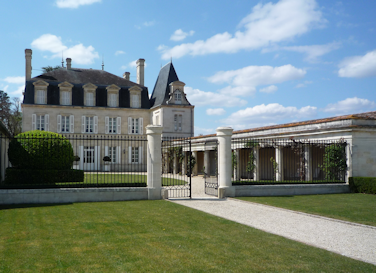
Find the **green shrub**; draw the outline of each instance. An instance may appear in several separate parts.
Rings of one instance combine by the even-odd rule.
[[[33,185],[40,184],[49,185],[53,185],[58,182],[84,182],[84,171],[71,169],[65,170],[37,170],[27,169],[7,168],[5,175],[5,185]]]
[[[9,160],[12,164],[13,167],[21,169],[52,170],[65,170],[71,168],[74,160],[73,149],[71,143],[65,137],[58,134],[57,133],[34,130],[35,131],[30,131],[19,134],[10,142],[8,152]]]
[[[352,192],[359,193],[376,194],[376,178],[374,177],[350,177],[349,180],[349,185]]]

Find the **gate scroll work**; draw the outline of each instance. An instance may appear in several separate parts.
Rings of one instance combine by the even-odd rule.
[[[218,141],[216,140],[211,140],[213,141],[209,141],[205,142],[204,163],[204,170],[205,190],[205,194],[209,195],[218,196],[218,171],[219,173],[218,166]]]

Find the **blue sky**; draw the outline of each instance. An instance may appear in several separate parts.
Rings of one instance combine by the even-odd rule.
[[[151,93],[161,66],[172,60],[180,80],[186,83],[185,91],[190,102],[195,105],[195,135],[213,133],[218,126],[230,126],[237,130],[376,110],[376,20],[374,16],[376,1],[367,0],[351,1],[311,0],[233,1],[203,0],[199,1],[99,0],[35,0],[31,1],[2,1],[0,23],[0,89],[5,91],[12,97],[23,96],[25,66],[24,49],[29,48],[33,49],[32,76],[41,75],[41,67],[61,65],[61,55],[72,58],[72,67],[101,69],[103,57],[106,71],[121,76],[126,71],[131,72],[131,80],[136,81],[135,59],[142,58],[146,59],[145,84]]]

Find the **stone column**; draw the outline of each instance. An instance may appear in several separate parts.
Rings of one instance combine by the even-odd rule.
[[[277,168],[276,177],[276,181],[281,181],[284,179],[283,168],[283,146],[279,146],[275,148],[275,160],[278,165]],[[274,167],[273,170],[274,172]]]
[[[151,200],[161,199],[161,190],[162,186],[161,181],[161,142],[162,126],[149,125],[146,127],[147,143],[147,179],[148,195],[148,199]]]
[[[231,181],[232,175],[231,176],[232,168],[232,158],[231,141],[232,133],[233,129],[229,127],[220,127],[216,129],[217,133],[217,137],[219,144],[218,150],[219,170],[219,175],[218,179],[219,185],[219,190],[218,194],[220,198],[227,197],[235,197],[235,189],[232,185],[232,179]]]
[[[305,149],[304,153],[305,159],[305,180],[308,181],[312,181],[313,179],[312,159],[312,146],[308,144],[303,148]]]
[[[237,163],[234,167],[233,174],[233,180],[235,181],[240,180],[240,166],[239,168],[240,162],[240,152],[239,154],[240,149],[234,149],[233,153]]]
[[[205,171],[204,176],[206,175],[206,176],[210,177],[210,152],[209,150],[205,150],[204,153],[204,167]]]
[[[196,163],[193,168],[192,173],[193,175],[197,176],[198,174],[198,151],[194,151],[193,150],[192,155],[196,160]]]
[[[259,151],[260,147],[258,146],[257,146],[253,148],[253,151],[255,160],[254,162],[255,166],[253,176],[253,181],[259,181],[260,179],[260,173],[261,165],[259,159]]]
[[[349,181],[349,177],[352,177],[353,175],[352,169],[353,171],[352,164],[352,149],[353,145],[352,144],[352,140],[348,140],[346,147],[346,155],[347,171],[345,173],[345,181],[348,185]]]
[[[178,174],[178,158],[176,152],[173,157],[173,174]]]

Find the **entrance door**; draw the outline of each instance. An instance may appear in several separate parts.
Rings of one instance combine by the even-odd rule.
[[[207,171],[205,167],[204,179],[205,177],[205,194],[210,195],[218,196],[218,186],[219,188],[218,181],[218,144],[217,140],[211,140],[213,141],[209,141],[205,142],[205,150],[209,150],[209,156],[210,154],[209,161],[210,162],[208,170]]]
[[[85,146],[84,149],[83,165],[83,169],[86,171],[94,171],[95,169],[95,150],[93,146]]]

